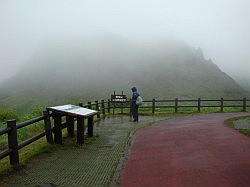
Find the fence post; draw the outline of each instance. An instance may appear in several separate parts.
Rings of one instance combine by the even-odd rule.
[[[132,99],[130,99],[129,101],[130,109],[130,113],[129,111],[130,115],[130,119],[132,116]]]
[[[115,114],[116,102],[115,101],[112,102],[113,104],[112,108],[113,106],[113,116]]]
[[[178,111],[178,98],[176,98],[175,101],[175,113],[179,112]]]
[[[13,165],[18,165],[19,163],[19,157],[18,148],[17,133],[16,124],[16,120],[8,120],[7,123],[7,127],[10,127],[12,131],[8,132],[8,144],[9,148],[11,151],[10,155],[9,153],[10,164]]]
[[[101,100],[102,112],[105,117],[105,107],[104,100]]]
[[[225,99],[221,98],[220,111],[223,112],[224,106],[224,100]]]
[[[152,112],[154,115],[155,111],[155,97],[152,101]]]
[[[99,110],[100,112],[99,107],[98,101],[99,100],[95,101],[96,107],[97,112],[98,110],[97,117],[98,118],[100,118],[100,114]]]
[[[53,140],[51,125],[50,117],[49,112],[50,111],[45,110],[44,112],[43,110],[43,114],[45,117],[44,121],[45,127],[46,139],[49,144],[53,144],[54,143]]]
[[[243,101],[243,112],[246,112],[246,98],[244,96]]]
[[[88,102],[88,109],[92,109],[92,105],[91,102]]]
[[[198,103],[197,108],[198,106],[198,112],[200,112],[201,104],[201,100],[202,99],[198,98]]]
[[[110,113],[110,99],[108,99],[108,113]]]

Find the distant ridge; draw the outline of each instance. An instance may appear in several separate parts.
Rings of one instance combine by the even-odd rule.
[[[218,68],[211,59],[205,60],[201,48],[195,49],[181,41],[173,39],[140,41],[133,41],[117,36],[112,36],[107,37],[101,37],[84,39],[74,38],[69,38],[61,40],[53,40],[48,43],[30,59],[16,75],[0,84],[0,103],[2,106],[11,105],[18,97],[22,98],[28,97],[27,102],[32,102],[32,100],[39,100],[38,103],[60,103],[72,100],[87,100],[101,98],[109,98],[110,94],[115,90],[120,91],[122,90],[129,95],[131,86],[137,86],[144,98],[173,98],[177,97],[182,98],[218,98],[222,97],[231,98],[239,98],[245,96],[245,91],[229,76]]]

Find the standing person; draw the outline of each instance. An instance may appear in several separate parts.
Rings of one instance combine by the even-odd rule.
[[[136,104],[136,100],[139,95],[139,94],[136,87],[132,87],[134,88],[131,88],[132,92],[133,92],[132,97],[131,109],[133,118],[135,123],[137,120],[138,122],[138,111],[139,105]]]

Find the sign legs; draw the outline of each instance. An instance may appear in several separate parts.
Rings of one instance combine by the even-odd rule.
[[[93,137],[93,116],[92,116],[88,118],[88,135],[91,137]]]
[[[67,131],[69,136],[72,137],[74,136],[74,118],[70,116],[66,116],[67,127]]]
[[[79,116],[77,118],[77,142],[80,146],[81,145],[84,143],[84,118]]]
[[[57,144],[62,144],[62,136],[61,121],[61,115],[56,113],[55,112],[53,117],[54,119],[54,125],[55,131],[54,142]]]

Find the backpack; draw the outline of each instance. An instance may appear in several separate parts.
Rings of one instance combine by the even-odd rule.
[[[136,105],[137,105],[141,106],[143,102],[143,100],[141,96],[138,96],[136,100]]]

